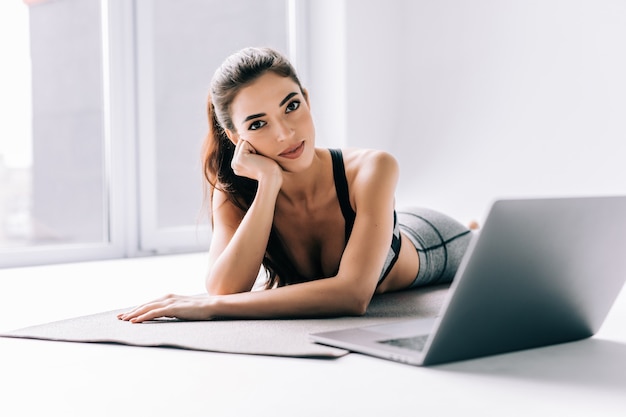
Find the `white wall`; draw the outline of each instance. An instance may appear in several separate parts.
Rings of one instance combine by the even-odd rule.
[[[308,67],[306,73],[308,77],[300,80],[308,89],[314,118],[316,122],[316,138],[317,146],[324,147],[344,147],[347,143],[347,91],[345,87],[345,78],[347,70],[346,35],[345,23],[346,19],[344,0],[311,0],[307,2],[300,1],[297,6],[305,8],[304,12],[308,18],[307,32],[303,35],[307,38],[306,49]],[[297,68],[301,77],[301,68]]]
[[[626,194],[626,17],[626,2],[619,0],[477,0],[473,1],[453,0],[342,0],[333,2],[342,13],[343,27],[335,26],[331,32],[344,38],[341,42],[334,41],[320,23],[331,18],[321,12],[331,1],[311,1],[310,91],[325,101],[313,104],[324,109],[321,114],[314,108],[319,136],[331,134],[337,128],[345,130],[344,144],[385,149],[395,154],[402,168],[397,205],[417,204],[437,208],[466,221],[473,218],[482,219],[494,198],[575,195]],[[343,52],[343,64],[336,66],[329,58]],[[346,117],[342,122],[327,116],[335,110]]]

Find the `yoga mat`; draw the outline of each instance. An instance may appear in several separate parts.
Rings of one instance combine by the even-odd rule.
[[[118,320],[115,315],[129,309],[123,309],[33,326],[0,334],[0,337],[6,337],[92,343],[112,343],[134,346],[175,348],[206,351],[261,355],[322,358],[335,358],[345,355],[349,351],[313,343],[309,338],[309,333],[334,330],[359,326],[379,324],[404,318],[431,317],[438,313],[449,286],[437,286],[401,292],[378,295],[374,297],[365,315],[358,317],[350,317],[315,319],[267,320],[231,320],[194,322],[163,319],[140,324],[134,324]]]

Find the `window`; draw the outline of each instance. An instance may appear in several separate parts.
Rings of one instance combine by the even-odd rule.
[[[2,50],[10,54],[3,67],[1,81],[9,93],[0,97],[6,122],[0,128],[0,179],[3,191],[0,197],[0,244],[3,250],[0,265],[6,265],[52,261],[60,255],[59,248],[71,248],[76,258],[92,257],[96,247],[102,247],[104,256],[112,255],[110,221],[111,215],[107,185],[107,144],[104,107],[102,22],[100,4],[97,0],[71,1],[2,2]]]
[[[0,2],[0,43],[8,55],[0,73],[1,96],[0,103],[4,121],[0,126],[0,267],[186,251],[207,250],[209,240],[208,213],[202,202],[200,147],[206,133],[206,96],[213,71],[228,54],[247,45],[268,45],[287,53],[294,52],[293,27],[295,1],[275,0],[233,0],[226,2],[215,0],[33,0]]]
[[[199,158],[201,143],[206,133],[206,100],[210,79],[214,71],[229,54],[246,46],[268,45],[287,53],[287,9],[285,0],[242,0],[225,2],[220,0],[144,0],[137,2],[137,69],[140,172],[139,190],[142,204],[155,210],[142,211],[140,241],[142,250],[169,251],[172,247],[171,242],[178,241],[177,250],[189,245],[207,245],[208,233],[197,228],[197,220],[207,219],[206,213],[201,213],[201,164]]]

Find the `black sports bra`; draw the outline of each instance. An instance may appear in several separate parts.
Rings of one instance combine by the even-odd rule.
[[[329,149],[332,160],[334,181],[339,204],[345,221],[345,240],[347,244],[355,221],[356,215],[350,203],[350,198],[347,179],[341,150],[337,149]],[[378,285],[384,280],[395,264],[399,256],[401,244],[400,233],[396,212],[394,210],[394,225],[392,242],[383,269],[379,278]]]

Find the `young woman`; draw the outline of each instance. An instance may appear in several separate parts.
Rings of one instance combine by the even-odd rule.
[[[161,317],[173,317],[190,320],[206,320],[218,318],[269,318],[356,315],[364,315],[373,294],[412,288],[424,285],[449,282],[453,277],[471,237],[471,231],[451,218],[432,210],[414,209],[403,212],[395,212],[394,197],[399,167],[392,156],[382,151],[356,149],[337,150],[317,148],[308,92],[302,86],[293,68],[284,56],[268,48],[247,48],[229,57],[216,72],[212,80],[208,105],[209,131],[203,151],[204,173],[209,185],[213,231],[209,254],[210,266],[206,280],[207,295],[198,296],[169,295],[119,315],[120,319],[136,323]],[[267,273],[265,290],[252,290],[262,265]]]

